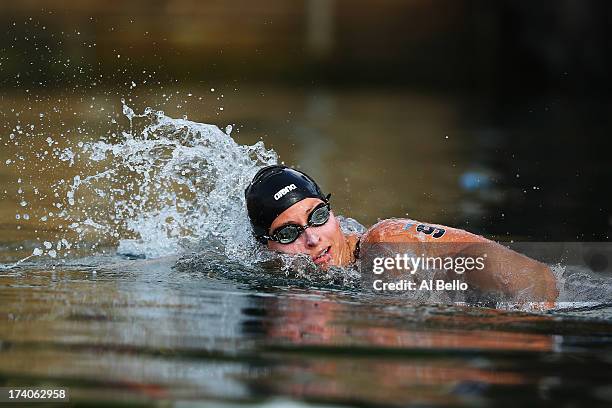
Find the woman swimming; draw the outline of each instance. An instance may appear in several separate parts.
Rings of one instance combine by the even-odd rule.
[[[315,264],[324,269],[334,266],[348,266],[361,257],[360,248],[377,244],[419,244],[424,256],[447,257],[472,255],[476,256],[477,248],[487,247],[487,263],[493,267],[467,272],[464,277],[466,281],[481,291],[501,293],[508,296],[535,299],[539,301],[554,301],[558,294],[555,278],[547,266],[485,238],[462,230],[435,224],[427,224],[407,219],[387,219],[379,222],[362,234],[344,234],[337,219],[330,207],[329,195],[324,195],[315,181],[303,172],[280,165],[271,165],[260,170],[245,191],[248,213],[256,239],[272,250],[289,254],[307,254]]]

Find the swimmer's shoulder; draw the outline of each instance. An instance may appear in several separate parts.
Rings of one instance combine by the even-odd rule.
[[[395,242],[399,240],[402,241],[409,236],[404,229],[406,225],[413,221],[411,219],[391,218],[389,219],[385,219],[378,222],[368,229],[361,237],[361,243]]]
[[[484,238],[466,231],[438,224],[429,223],[405,218],[391,218],[380,221],[367,230],[361,237],[361,243],[373,243],[384,242],[388,243],[405,242],[481,242]]]

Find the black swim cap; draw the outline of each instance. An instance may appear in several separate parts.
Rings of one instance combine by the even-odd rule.
[[[314,180],[303,172],[280,165],[270,165],[259,170],[245,191],[246,203],[249,216],[256,237],[263,242],[262,236],[268,235],[271,224],[278,215],[296,203],[306,198],[318,198],[324,201],[328,201]]]

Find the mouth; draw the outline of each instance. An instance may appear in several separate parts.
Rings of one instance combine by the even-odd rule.
[[[331,260],[331,246],[329,246],[323,250],[318,254],[317,255],[312,257],[314,263],[318,265],[330,262]]]

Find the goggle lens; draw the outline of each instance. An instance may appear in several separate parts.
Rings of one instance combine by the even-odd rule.
[[[288,225],[283,227],[274,234],[278,242],[282,244],[287,244],[295,241],[298,237],[301,231],[297,226],[293,225]]]
[[[328,221],[330,214],[330,210],[327,205],[323,205],[314,209],[311,213],[309,217],[309,225],[315,226],[319,226],[323,225]]]

